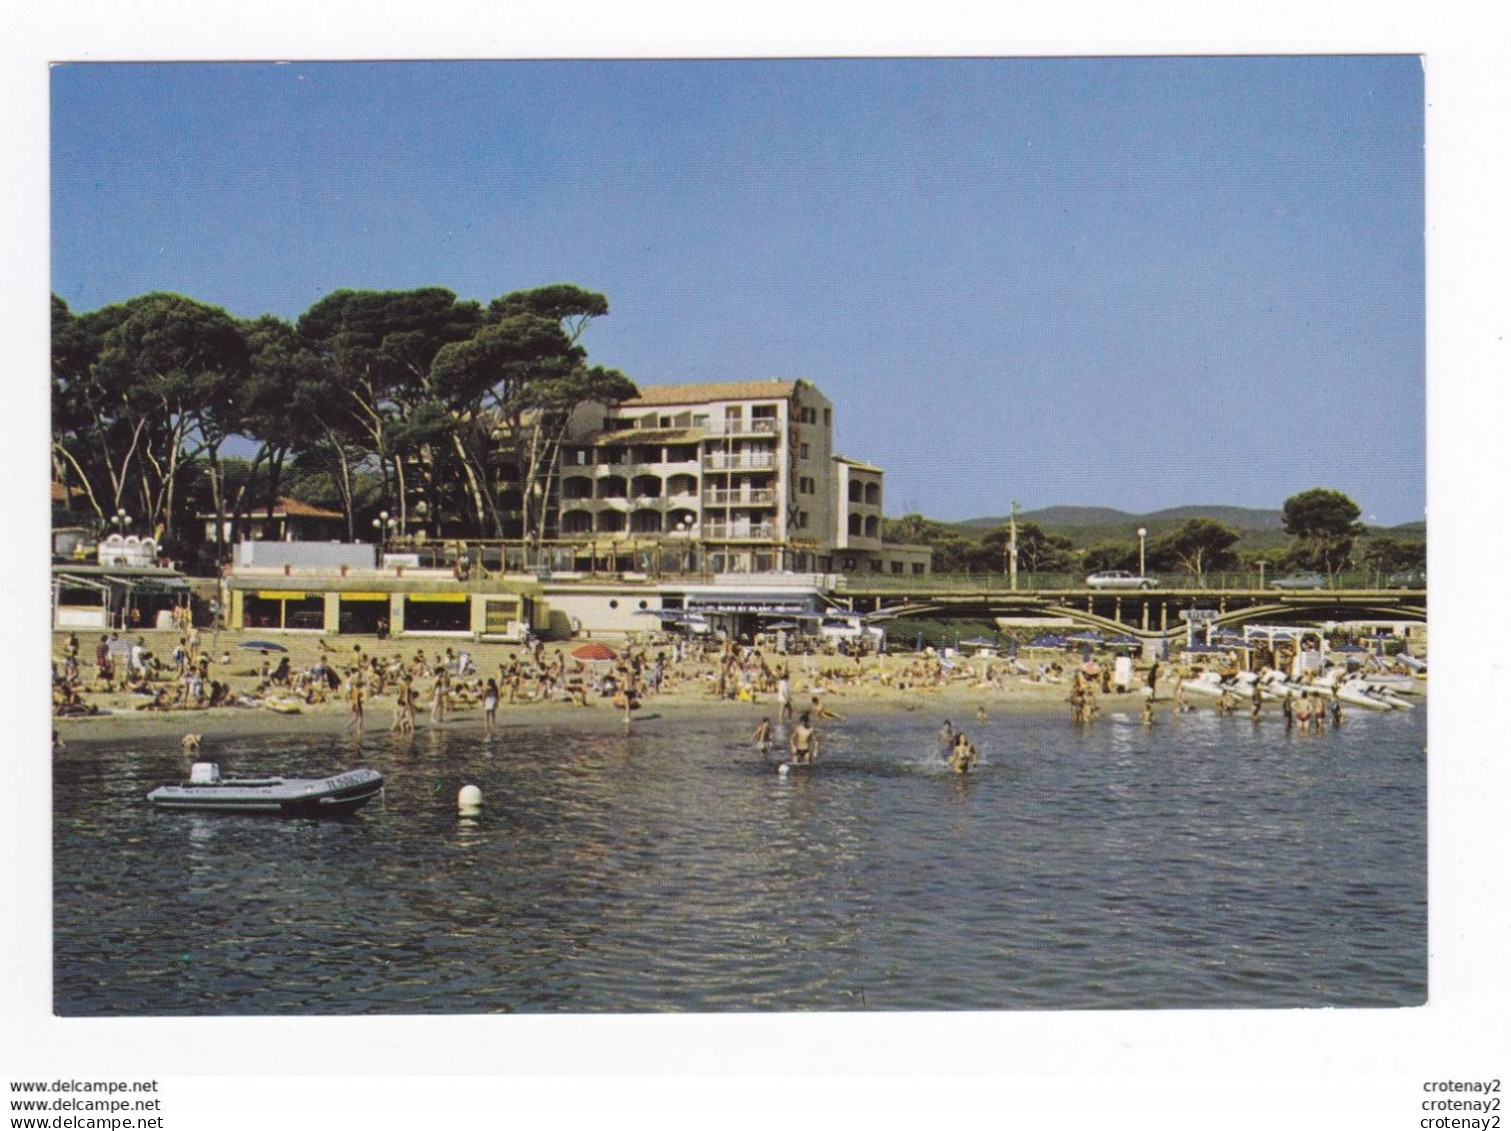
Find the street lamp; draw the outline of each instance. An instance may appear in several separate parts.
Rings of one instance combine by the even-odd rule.
[[[693,515],[684,515],[678,522],[675,529],[687,539],[688,566],[686,572],[693,572],[693,568],[696,564],[696,559],[692,551],[692,532],[695,522]]]
[[[111,517],[111,522],[119,528],[119,532],[124,535],[125,531],[132,523],[132,518],[123,508],[119,508],[115,514]]]
[[[376,540],[383,545],[391,537],[398,524],[398,519],[390,517],[389,513],[385,510],[380,513],[379,517],[372,519],[372,525],[376,533]]]
[[[1137,531],[1139,542],[1139,576],[1142,578],[1145,574],[1145,556],[1147,529],[1141,526]]]

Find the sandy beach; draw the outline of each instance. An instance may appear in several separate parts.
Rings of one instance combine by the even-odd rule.
[[[794,711],[803,711],[817,694],[827,709],[842,717],[923,712],[969,727],[983,708],[989,715],[1006,711],[1067,711],[1068,683],[1035,682],[1022,675],[1007,675],[995,661],[993,684],[981,682],[986,666],[980,659],[959,662],[941,685],[910,683],[904,673],[921,658],[912,654],[865,657],[861,662],[837,655],[767,656],[774,668],[785,661],[790,671]],[[188,732],[211,738],[238,735],[339,732],[349,724],[349,708],[340,691],[332,691],[324,702],[301,705],[296,715],[255,707],[143,710],[144,695],[94,689],[94,651],[100,632],[78,632],[83,702],[102,713],[55,718],[54,725],[63,741],[110,742],[156,733],[177,743]],[[500,665],[528,655],[518,646],[460,640],[283,634],[274,641],[286,648],[292,671],[312,668],[321,658],[340,671],[358,657],[411,662],[421,649],[432,662],[449,648],[470,653],[480,678],[497,677]],[[760,719],[778,714],[776,694],[758,693],[752,701],[716,698],[714,660],[691,657],[670,667],[665,691],[646,697],[636,719],[703,719],[726,716],[737,726],[753,728]],[[235,695],[254,695],[264,660],[278,661],[284,653],[241,647],[249,640],[272,640],[266,633],[224,632],[201,632],[202,652],[209,657],[209,678],[229,684]],[[587,709],[565,701],[500,702],[497,718],[500,728],[536,725],[623,728],[623,716],[607,698],[590,696]],[[483,707],[474,703],[457,704],[441,724],[432,724],[424,702],[416,717],[416,728],[483,729]],[[395,698],[391,691],[365,699],[365,732],[387,731],[393,719]],[[160,660],[168,659],[180,634],[158,630],[135,633]],[[1138,709],[1139,691],[1104,696],[1107,709]],[[546,644],[546,656],[569,655],[582,641]],[[61,669],[68,633],[54,633],[53,660]],[[665,643],[636,644],[651,656],[670,649]],[[158,686],[175,686],[171,665]],[[625,642],[610,640],[610,646],[622,652]],[[1161,697],[1168,703],[1169,689],[1162,683]]]

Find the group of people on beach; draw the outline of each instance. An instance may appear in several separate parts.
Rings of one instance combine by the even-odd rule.
[[[453,712],[481,710],[484,733],[496,731],[500,709],[513,704],[612,705],[628,725],[649,698],[670,692],[695,693],[723,702],[756,704],[773,697],[777,713],[755,730],[757,745],[773,743],[776,727],[785,727],[788,753],[806,760],[817,753],[817,726],[841,718],[828,704],[831,697],[900,697],[906,702],[946,691],[993,694],[1069,677],[1069,707],[1076,726],[1096,721],[1108,696],[1143,689],[1143,723],[1150,726],[1168,674],[1175,711],[1184,711],[1185,667],[1156,661],[1135,671],[1131,657],[1062,659],[1034,669],[1015,660],[986,656],[967,658],[929,648],[907,655],[792,654],[710,635],[631,639],[602,660],[578,658],[570,651],[577,642],[550,645],[532,639],[525,647],[464,643],[429,651],[393,640],[341,642],[305,639],[300,662],[270,643],[252,667],[233,671],[230,651],[212,658],[195,627],[172,636],[102,632],[94,642],[95,678],[91,687],[81,672],[79,634],[70,631],[53,663],[54,711],[59,716],[95,714],[101,706],[149,711],[195,710],[216,707],[264,707],[290,714],[325,704],[345,704],[348,732],[362,733],[373,701],[392,699],[392,732],[411,735],[427,708],[430,726],[444,725]],[[1321,689],[1283,699],[1279,708],[1289,728],[1313,730],[1343,722],[1338,698]],[[1246,696],[1252,717],[1259,719],[1264,696],[1235,673],[1216,708],[1231,714]],[[980,760],[969,740],[962,738],[958,755],[952,737],[947,758],[968,770]],[[166,637],[174,644],[158,656],[147,640]],[[480,650],[497,669],[484,673],[471,648]],[[976,719],[985,723],[984,702]]]

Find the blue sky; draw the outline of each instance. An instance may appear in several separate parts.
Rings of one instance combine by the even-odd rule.
[[[1347,491],[1381,524],[1424,516],[1423,81],[1415,57],[1291,58],[69,65],[52,76],[52,287],[79,311],[156,289],[177,290],[249,318],[268,311],[292,318],[333,288],[442,285],[479,300],[563,279],[606,293],[612,309],[587,338],[593,357],[646,384],[796,375],[813,379],[836,403],[839,450],[887,467],[887,510],[958,519],[1066,502],[1142,511],[1194,502],[1276,507],[1293,491],[1324,484]]]

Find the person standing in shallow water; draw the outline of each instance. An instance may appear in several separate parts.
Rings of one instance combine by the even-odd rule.
[[[495,678],[489,678],[487,684],[484,699],[485,721],[485,733],[491,736],[495,728],[496,720],[496,713],[499,697],[499,689]]]
[[[799,716],[797,725],[793,728],[789,737],[789,749],[792,763],[811,763],[818,753],[818,737],[810,723],[810,716],[806,712]]]
[[[762,720],[753,733],[751,738],[760,754],[765,755],[770,752],[772,744],[772,724],[770,718]]]
[[[363,683],[360,671],[350,671],[348,678],[348,697],[350,716],[346,729],[347,733],[354,731],[359,737],[362,733],[364,722]]]

